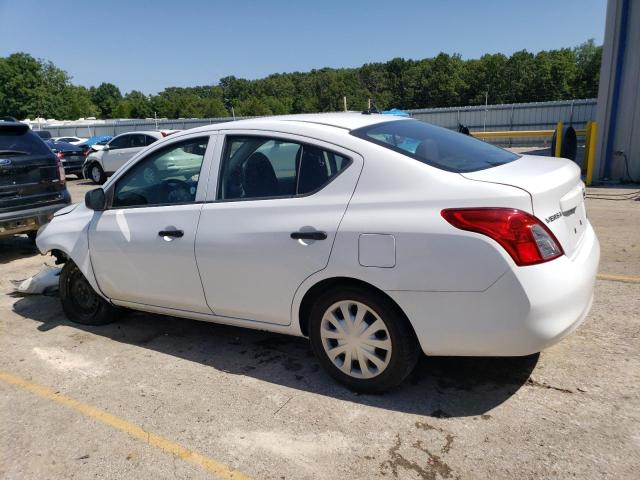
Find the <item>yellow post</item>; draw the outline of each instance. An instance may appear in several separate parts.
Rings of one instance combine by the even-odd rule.
[[[584,151],[584,162],[585,170],[587,169],[587,165],[589,156],[589,151],[590,151],[589,147],[590,139],[591,126],[592,120],[588,120],[586,126],[585,130]]]
[[[591,120],[587,127],[587,134],[585,142],[585,158],[587,171],[586,176],[586,185],[591,187],[593,180],[593,173],[595,160],[595,156],[597,132],[597,122]]]
[[[554,156],[556,157],[560,157],[561,155],[562,133],[563,131],[563,121],[562,123],[561,121],[557,123],[556,130],[556,142]]]

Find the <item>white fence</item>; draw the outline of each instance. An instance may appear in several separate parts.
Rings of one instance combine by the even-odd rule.
[[[485,130],[533,130],[553,128],[558,120],[582,130],[589,120],[595,119],[596,111],[596,99],[575,100],[498,105],[455,107],[409,110],[408,112],[413,118],[448,128],[457,128],[460,123],[466,126],[472,131]],[[50,130],[53,136],[63,136],[70,135],[84,137],[96,135],[115,135],[129,131],[165,129],[186,129],[216,123],[231,121],[230,117],[223,118],[191,119],[100,120],[80,123],[76,122],[43,124],[39,128]],[[508,141],[508,145],[534,145],[544,143],[544,139],[528,139],[520,141]]]
[[[588,120],[595,120],[597,100],[595,99],[560,101],[480,106],[455,107],[411,110],[408,111],[414,118],[448,128],[457,128],[459,124],[463,124],[473,131],[478,130],[533,130],[553,128],[559,120],[576,128],[584,128]]]

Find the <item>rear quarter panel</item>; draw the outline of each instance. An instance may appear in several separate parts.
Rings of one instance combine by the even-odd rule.
[[[510,267],[505,255],[492,240],[480,235],[456,229],[443,219],[440,213],[444,208],[467,207],[508,207],[531,211],[530,197],[526,192],[510,186],[486,184],[470,181],[458,174],[439,170],[399,154],[383,151],[368,152],[361,177],[339,230],[329,267],[365,276],[383,290],[449,291],[481,291],[487,288]],[[396,266],[392,268],[362,267],[358,261],[358,236],[364,233],[382,233],[394,235],[396,245]]]
[[[470,181],[459,174],[442,171],[405,156],[363,141],[359,148],[364,160],[363,170],[336,237],[327,268],[307,279],[298,290],[292,307],[294,318],[305,292],[321,280],[336,277],[357,278],[385,291],[464,292],[481,292],[488,288],[510,269],[514,262],[497,243],[485,236],[456,229],[443,219],[440,213],[443,208],[468,207],[509,207],[531,212],[531,199],[527,193],[515,187]],[[362,266],[359,261],[359,236],[368,233],[393,235],[395,242],[396,263],[392,268]]]

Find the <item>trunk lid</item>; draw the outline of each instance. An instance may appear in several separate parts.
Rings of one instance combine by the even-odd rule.
[[[61,192],[64,188],[64,183],[60,181],[58,171],[57,158],[45,142],[29,129],[28,125],[3,117],[0,121],[0,213],[14,211],[39,205],[59,201],[62,197]]]
[[[587,223],[584,202],[585,190],[580,175],[580,168],[572,161],[560,158],[524,155],[520,159],[501,166],[462,174],[466,178],[471,180],[510,185],[521,189],[530,194],[532,202],[532,213],[539,219],[553,232],[567,256],[572,256],[586,230]]]
[[[0,211],[12,210],[18,208],[24,208],[37,204],[59,201],[59,195],[61,187],[58,177],[58,170],[55,157],[50,153],[49,155],[33,155],[15,156],[8,158],[4,157],[0,163]]]

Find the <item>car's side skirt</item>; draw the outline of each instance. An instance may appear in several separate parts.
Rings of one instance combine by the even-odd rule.
[[[301,335],[289,325],[280,325],[257,321],[227,317],[182,310],[168,308],[125,301],[115,300],[110,300],[114,305],[127,308],[134,310],[183,318],[240,327],[298,336]]]

